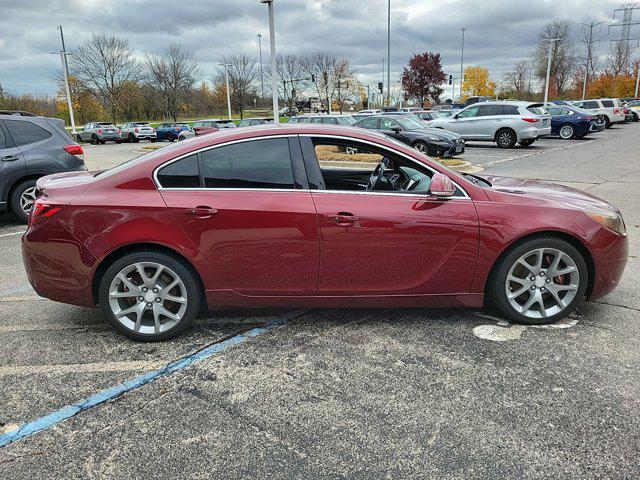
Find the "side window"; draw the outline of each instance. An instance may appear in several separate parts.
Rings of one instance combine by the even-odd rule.
[[[7,144],[5,134],[3,129],[0,124],[0,150],[3,149],[7,148]]]
[[[582,103],[582,108],[591,109],[595,109],[599,108],[598,102],[596,101],[587,101]]]
[[[338,122],[337,118],[333,117],[323,117],[321,120],[322,123],[327,124],[337,124]]]
[[[611,100],[601,100],[603,107],[605,107],[609,108],[614,107],[614,102]]]
[[[372,117],[364,119],[360,125],[363,128],[371,129],[375,129],[377,124],[377,118],[375,117]]]
[[[546,109],[549,113],[550,115],[555,116],[561,115],[563,114],[560,108],[556,107],[547,107]]]
[[[19,146],[27,145],[51,138],[51,133],[36,125],[30,122],[26,121],[6,120],[5,123],[16,145]]]
[[[170,164],[160,169],[157,174],[158,181],[163,188],[196,188],[200,187],[200,178],[197,157],[196,153]]]
[[[212,188],[291,189],[295,188],[288,138],[275,138],[243,142],[211,149],[201,153],[205,187]]]
[[[478,106],[473,106],[461,111],[462,112],[458,113],[458,118],[466,118],[473,117],[477,116],[478,110]]]
[[[486,116],[500,115],[500,110],[501,110],[499,106],[489,105],[482,105],[478,107],[477,117]]]
[[[322,118],[320,117],[313,117],[310,119],[310,123],[320,123],[322,122]]]
[[[400,126],[397,121],[394,120],[390,118],[382,118],[381,120],[381,124],[380,129],[383,130],[390,130],[394,128],[400,128]]]
[[[519,110],[517,106],[511,105],[506,105],[502,106],[503,111],[503,115],[519,115]]]

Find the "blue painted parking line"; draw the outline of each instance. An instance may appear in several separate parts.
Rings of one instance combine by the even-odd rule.
[[[0,448],[31,435],[49,428],[84,411],[116,398],[126,393],[139,388],[157,379],[171,374],[241,343],[268,331],[286,322],[305,315],[308,311],[297,311],[274,320],[261,327],[257,327],[233,336],[207,347],[192,354],[170,363],[161,368],[126,381],[101,391],[89,397],[71,405],[66,406],[56,411],[25,424],[16,429],[0,435]]]
[[[33,289],[30,285],[26,285],[24,286],[18,287],[11,289],[0,291],[0,298],[14,295],[34,290]]]

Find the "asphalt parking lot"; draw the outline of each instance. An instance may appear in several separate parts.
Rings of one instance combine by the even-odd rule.
[[[19,242],[23,228],[7,216],[0,217],[0,478],[241,478],[638,478],[640,442],[640,356],[640,289],[640,159],[640,125],[632,124],[613,127],[587,141],[542,140],[527,148],[500,150],[491,145],[469,143],[463,159],[484,167],[488,173],[550,180],[586,190],[617,205],[624,213],[631,242],[629,265],[618,289],[602,301],[587,303],[563,323],[540,329],[508,324],[490,312],[465,310],[360,310],[268,311],[264,310],[211,312],[179,338],[159,344],[137,344],[113,332],[99,310],[63,305],[37,297],[28,284],[21,263]],[[89,168],[107,168],[141,153],[146,144],[84,146]],[[41,431],[2,446],[2,440],[26,427]]]

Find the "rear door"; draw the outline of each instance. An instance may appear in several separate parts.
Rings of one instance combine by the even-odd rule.
[[[0,204],[6,205],[10,187],[17,180],[25,175],[26,171],[26,165],[24,157],[20,149],[16,147],[3,121],[0,121]]]
[[[477,117],[475,124],[476,137],[479,139],[488,140],[492,140],[495,136],[495,134],[500,127],[504,124],[502,114],[502,105],[493,105],[479,104],[478,108]]]
[[[27,174],[43,174],[66,170],[66,165],[61,165],[58,158],[63,151],[60,142],[56,141],[51,141],[53,134],[41,126],[28,120],[5,120],[5,125],[15,145],[23,153]]]
[[[251,296],[294,295],[314,295],[316,290],[319,255],[318,229],[315,208],[309,192],[297,136],[279,136],[224,144],[174,161],[157,170],[157,180],[161,186],[160,191],[168,207],[187,235],[212,267],[235,292]]]

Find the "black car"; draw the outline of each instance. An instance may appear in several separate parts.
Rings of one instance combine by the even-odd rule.
[[[62,120],[58,119],[34,116],[0,115],[0,212],[10,210],[23,222],[27,222],[35,196],[35,183],[38,178],[48,174],[71,171],[85,170],[82,147],[76,143],[66,131]]]
[[[423,153],[434,156],[449,157],[463,153],[465,149],[465,141],[456,133],[444,130],[427,127],[425,123],[408,115],[376,115],[361,120],[354,125],[363,128],[379,130],[387,135],[415,148]]]

